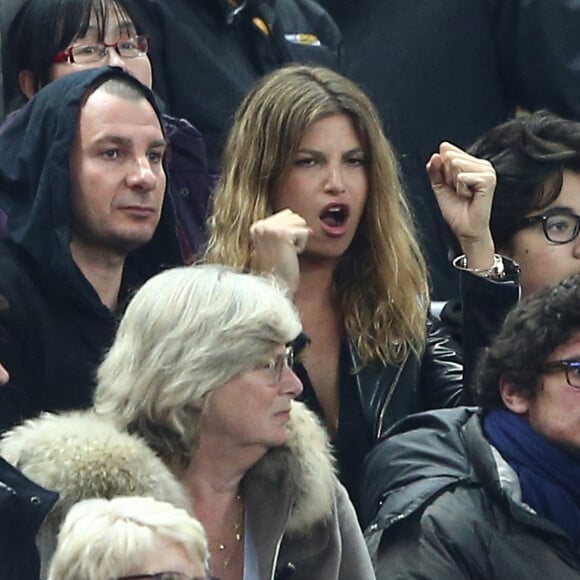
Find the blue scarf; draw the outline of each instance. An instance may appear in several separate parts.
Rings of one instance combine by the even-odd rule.
[[[484,417],[484,431],[488,440],[501,454],[518,475],[522,491],[522,499],[540,515],[560,527],[569,537],[576,547],[580,544],[580,460],[567,453],[536,433],[525,418],[505,409],[491,411]]]

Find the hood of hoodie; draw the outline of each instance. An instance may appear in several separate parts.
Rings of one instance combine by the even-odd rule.
[[[68,300],[99,300],[97,294],[75,264],[70,251],[71,189],[69,170],[70,151],[75,137],[81,105],[87,90],[109,78],[129,76],[120,69],[115,67],[105,67],[74,73],[53,81],[41,90],[24,106],[11,116],[0,132],[0,207],[7,214],[8,224],[7,237],[10,245],[15,246],[32,264],[47,291],[63,295]],[[175,233],[175,218],[169,197],[166,193],[160,222],[154,236],[150,242],[129,255],[125,264],[124,279],[129,286],[136,286],[163,268],[180,263],[179,250]],[[161,122],[161,115],[152,93],[144,86],[144,94]]]

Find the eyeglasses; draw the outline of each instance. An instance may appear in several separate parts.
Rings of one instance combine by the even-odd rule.
[[[274,378],[274,382],[281,382],[284,369],[286,367],[292,368],[294,364],[294,350],[292,346],[287,346],[284,353],[278,355],[264,366],[264,368],[268,368],[272,373]]]
[[[209,576],[198,577],[200,576],[192,577],[179,572],[173,572],[169,571],[167,572],[161,572],[154,574],[142,574],[120,577],[112,580],[221,580],[219,577]]]
[[[570,242],[576,238],[580,231],[580,216],[563,210],[556,210],[542,215],[538,215],[527,217],[521,220],[519,228],[524,228],[539,222],[541,222],[544,234],[548,241],[557,244],[564,244]]]
[[[580,389],[580,359],[566,359],[562,360],[552,361],[545,364],[544,370],[548,372],[552,371],[564,370],[567,382],[570,386],[576,389]]]
[[[149,38],[145,35],[138,35],[138,36],[122,39],[112,43],[99,42],[88,44],[79,44],[71,46],[66,49],[59,52],[53,58],[53,63],[67,63],[86,64],[99,61],[105,58],[108,53],[110,48],[114,48],[121,57],[126,58],[135,58],[147,54],[149,45]]]

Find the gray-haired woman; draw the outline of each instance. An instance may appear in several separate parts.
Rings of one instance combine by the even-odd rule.
[[[353,508],[335,475],[327,437],[315,416],[294,399],[303,388],[291,367],[293,343],[302,330],[297,310],[274,279],[239,273],[224,267],[207,265],[169,270],[149,280],[134,296],[121,323],[114,343],[99,370],[95,404],[96,412],[144,438],[176,475],[190,497],[191,507],[207,531],[211,555],[211,572],[225,580],[270,579],[293,572],[292,579],[374,579],[374,573]]]

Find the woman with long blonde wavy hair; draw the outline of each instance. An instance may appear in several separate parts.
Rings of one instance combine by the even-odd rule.
[[[340,475],[356,502],[360,466],[367,451],[388,427],[407,414],[428,408],[450,406],[460,403],[462,383],[462,362],[446,335],[428,315],[429,287],[424,259],[420,251],[393,149],[384,135],[374,105],[354,83],[329,69],[292,65],[265,76],[246,97],[238,111],[224,152],[221,180],[214,195],[206,260],[255,271],[273,272],[284,279],[293,295],[310,342],[296,369],[305,386],[303,398],[323,419],[335,444]]]

